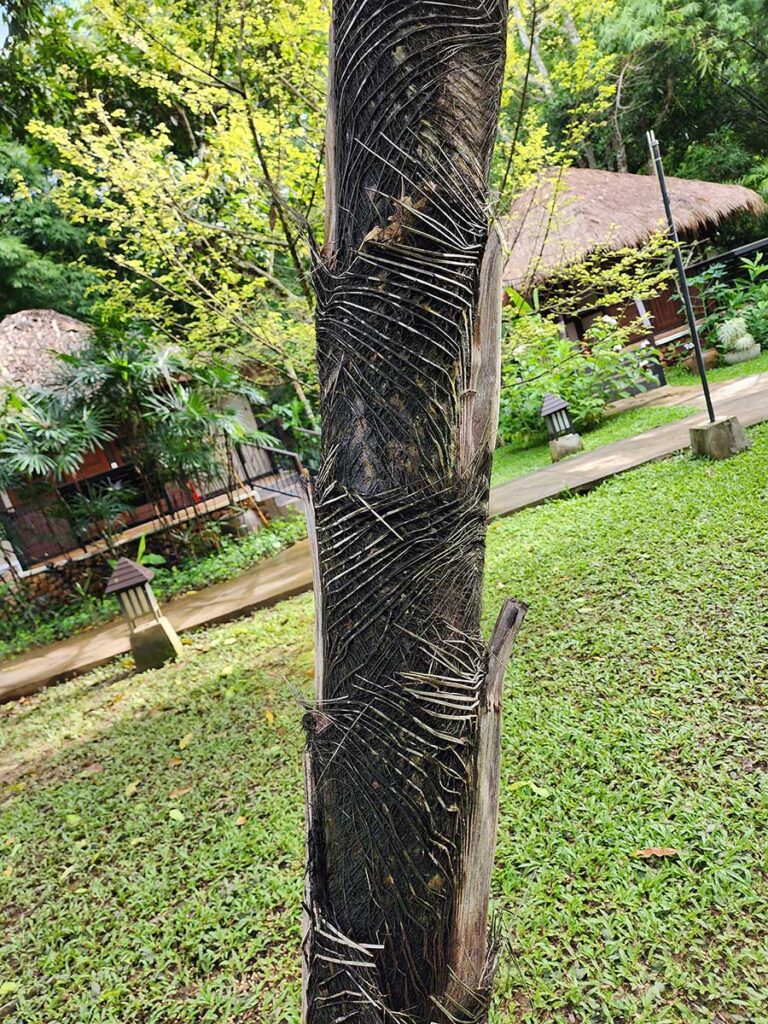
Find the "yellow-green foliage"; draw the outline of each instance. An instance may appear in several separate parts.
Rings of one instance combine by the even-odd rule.
[[[232,0],[219,6],[217,19],[178,3],[117,5],[101,0],[88,13],[89,29],[100,43],[93,57],[95,68],[116,82],[146,90],[168,121],[187,134],[184,154],[159,119],[150,132],[136,127],[135,111],[114,109],[101,94],[81,92],[77,122],[64,127],[33,121],[30,131],[55,149],[63,166],[55,199],[75,222],[87,224],[114,269],[104,271],[102,315],[108,320],[143,319],[196,351],[235,347],[262,366],[265,381],[295,380],[311,386],[313,373],[308,251],[302,228],[287,209],[303,213],[316,227],[321,206],[322,112],[328,14],[318,1],[268,0],[243,7]]]
[[[584,157],[588,150],[590,133],[607,115],[615,88],[613,73],[617,60],[616,54],[602,52],[598,43],[599,27],[615,6],[614,0],[557,0],[544,6],[523,0],[510,5],[507,69],[502,98],[502,111],[495,168],[496,184],[502,191],[498,208],[503,211],[514,196],[528,187],[543,167],[569,165]],[[548,116],[552,103],[560,107],[559,128],[554,128]]]

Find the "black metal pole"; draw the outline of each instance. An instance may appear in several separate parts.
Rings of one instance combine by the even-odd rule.
[[[657,175],[667,218],[670,236],[675,244],[674,256],[680,291],[684,304],[691,337],[694,347],[696,360],[704,394],[710,422],[715,422],[715,414],[702,353],[701,345],[685,269],[682,258],[677,230],[674,222],[659,145],[654,132],[650,130],[647,134],[647,140]]]

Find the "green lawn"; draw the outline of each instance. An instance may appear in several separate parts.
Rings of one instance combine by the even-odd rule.
[[[768,578],[768,426],[753,430],[754,450],[727,463],[707,464],[683,456],[620,476],[586,496],[550,503],[490,525],[486,625],[507,593],[527,600],[532,606],[507,679],[501,821],[494,895],[510,945],[499,980],[492,1024],[768,1024]],[[297,1023],[302,846],[299,706],[291,693],[311,686],[312,601],[308,595],[188,640],[184,664],[136,676],[119,663],[0,710],[0,769],[6,780],[0,814],[0,1000],[14,1024]],[[642,859],[633,852],[648,847],[674,847],[675,857]]]
[[[750,361],[732,366],[723,365],[713,370],[708,371],[708,379],[713,383],[761,373],[768,372],[768,351],[763,351],[760,356]],[[691,374],[683,365],[678,365],[667,370],[666,375],[668,383],[675,386],[682,386],[696,384],[698,379],[697,374]]]
[[[584,450],[589,451],[612,442],[625,439],[693,414],[699,411],[694,407],[685,406],[673,407],[660,407],[651,406],[632,410],[610,417],[594,430],[583,434]],[[517,477],[551,464],[551,458],[548,444],[544,443],[533,447],[524,448],[513,444],[499,449],[494,454],[492,485],[496,486]]]

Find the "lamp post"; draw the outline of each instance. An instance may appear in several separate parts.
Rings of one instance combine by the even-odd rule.
[[[680,248],[679,239],[672,211],[659,144],[654,132],[650,130],[647,134],[647,141],[659,184],[668,225],[669,234],[674,244],[674,257],[680,294],[683,300],[691,338],[694,347],[695,355],[710,422],[716,419],[707,377],[690,290]]]
[[[545,397],[540,411],[545,423],[549,438],[549,445],[552,459],[555,463],[567,455],[574,454],[582,449],[582,442],[579,434],[573,430],[573,424],[570,416],[568,403],[560,396],[549,393]]]
[[[125,557],[118,560],[105,589],[105,596],[115,595],[129,627],[131,648],[137,669],[141,671],[161,666],[170,660],[175,660],[183,651],[177,634],[167,619],[163,616],[150,584],[155,572]]]
[[[653,131],[649,131],[646,136],[649,149],[659,184],[670,236],[674,244],[674,258],[678,279],[680,294],[683,300],[707,409],[709,423],[691,427],[689,433],[692,450],[694,454],[715,459],[727,458],[749,448],[750,444],[744,429],[736,416],[716,418],[707,377],[695,316],[672,209],[659,143]]]

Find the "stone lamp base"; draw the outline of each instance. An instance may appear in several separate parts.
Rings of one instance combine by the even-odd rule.
[[[720,460],[729,458],[750,448],[750,442],[742,425],[736,417],[725,417],[699,426],[691,427],[689,432],[692,452],[697,456]]]
[[[160,667],[169,661],[177,659],[184,652],[178,636],[168,620],[163,615],[139,626],[131,632],[131,648],[137,671],[143,671]]]
[[[583,446],[582,440],[579,434],[575,433],[570,433],[550,441],[549,445],[552,461],[557,462],[566,457],[582,450]]]

